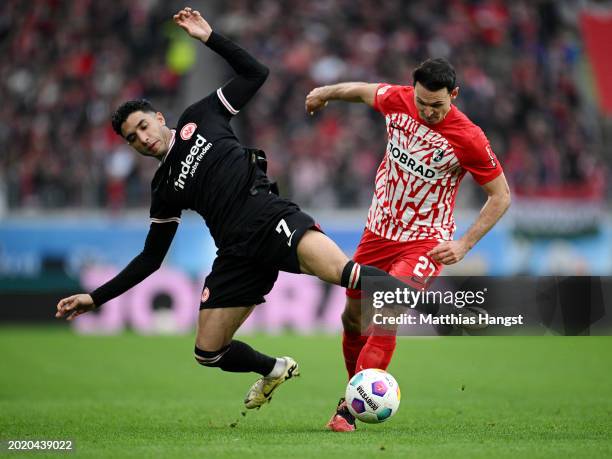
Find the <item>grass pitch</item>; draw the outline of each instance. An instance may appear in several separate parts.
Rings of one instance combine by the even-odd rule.
[[[340,458],[442,457],[500,458],[509,457],[612,457],[612,337],[490,337],[400,338],[390,371],[397,379],[403,392],[400,412],[388,422],[378,425],[359,425],[358,431],[349,435],[329,432],[323,429],[346,382],[339,337],[257,336],[242,338],[265,353],[294,356],[300,363],[302,376],[279,389],[270,405],[241,417],[242,398],[256,377],[251,374],[228,374],[198,366],[192,357],[193,337],[144,337],[131,334],[109,337],[77,336],[65,328],[0,328],[0,439],[72,439],[77,457],[206,457],[275,458],[279,457]],[[45,458],[49,453],[35,452],[28,455]]]

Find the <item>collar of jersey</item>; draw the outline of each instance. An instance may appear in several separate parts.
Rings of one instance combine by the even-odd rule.
[[[175,129],[171,129],[172,136],[171,139],[169,146],[168,152],[166,153],[162,159],[161,163],[163,164],[171,151],[175,143],[175,135],[176,131]]]

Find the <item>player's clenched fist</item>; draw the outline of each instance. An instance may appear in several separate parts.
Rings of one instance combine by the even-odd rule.
[[[56,318],[65,318],[70,321],[84,313],[92,310],[96,307],[91,296],[88,294],[77,294],[63,299],[58,302],[57,307]]]
[[[325,87],[320,87],[314,89],[307,95],[305,105],[307,113],[312,114],[316,111],[324,107],[328,104],[327,99],[325,95]]]
[[[202,17],[199,11],[193,10],[189,7],[185,7],[173,16],[175,23],[185,30],[189,35],[206,43],[212,32],[212,29],[208,22]]]
[[[456,263],[463,259],[469,248],[460,240],[455,241],[446,241],[439,244],[433,249],[426,254],[435,261],[447,265]]]

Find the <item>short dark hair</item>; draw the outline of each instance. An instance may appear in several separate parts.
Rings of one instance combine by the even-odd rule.
[[[413,87],[417,82],[430,91],[437,91],[445,87],[450,93],[456,86],[456,73],[454,68],[445,58],[436,58],[432,59],[428,59],[420,64],[413,72]]]
[[[138,99],[136,100],[132,100],[125,102],[119,106],[112,116],[112,126],[114,130],[118,135],[122,136],[121,127],[123,123],[131,113],[138,111],[156,113],[157,111],[149,101],[145,99]]]

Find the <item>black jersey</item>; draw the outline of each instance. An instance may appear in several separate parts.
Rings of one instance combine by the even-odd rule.
[[[282,208],[285,201],[270,193],[266,186],[269,182],[257,159],[258,151],[245,148],[240,144],[230,125],[230,119],[236,111],[225,98],[224,92],[221,88],[185,110],[179,120],[170,149],[156,173],[152,182],[152,200],[150,214],[152,222],[178,221],[183,209],[192,209],[203,217],[219,249],[225,250],[236,244],[241,244],[250,231],[255,230],[261,222],[257,218],[265,207],[267,212],[275,205]]]
[[[98,306],[128,290],[159,268],[169,248],[178,226],[182,210],[191,209],[199,213],[205,220],[221,253],[240,254],[251,245],[254,237],[262,235],[261,227],[270,220],[299,208],[294,204],[282,199],[270,192],[270,184],[262,168],[258,166],[257,151],[244,148],[239,142],[230,125],[230,120],[248,101],[263,83],[269,70],[243,49],[218,33],[213,32],[205,44],[226,59],[238,74],[221,88],[186,109],[180,118],[169,148],[152,181],[151,224],[144,248],[117,276],[91,293],[94,303]]]

